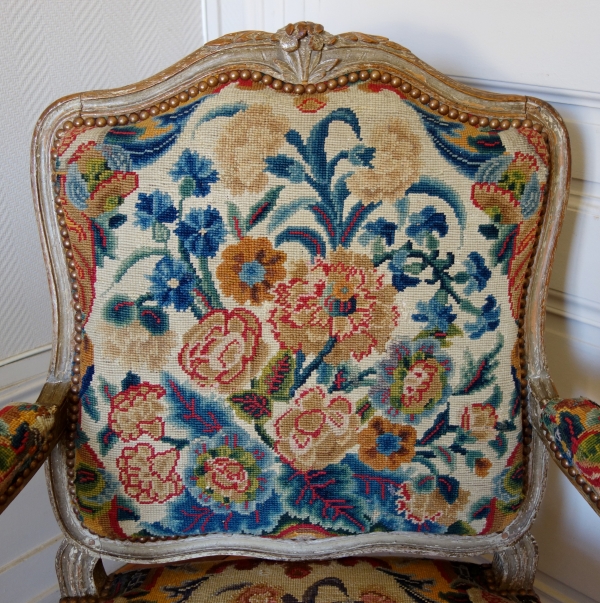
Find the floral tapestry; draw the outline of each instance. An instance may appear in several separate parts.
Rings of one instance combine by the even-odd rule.
[[[258,83],[240,81],[218,87],[164,114],[127,126],[73,129],[62,141],[57,162],[60,192],[77,266],[85,335],[81,355],[81,416],[76,445],[76,492],[81,519],[88,528],[108,538],[234,533],[279,537],[318,537],[397,531],[474,535],[501,531],[515,518],[524,497],[517,320],[547,177],[548,152],[540,134],[529,128],[497,130],[460,123],[434,113],[387,84],[358,82],[325,94],[292,96]]]

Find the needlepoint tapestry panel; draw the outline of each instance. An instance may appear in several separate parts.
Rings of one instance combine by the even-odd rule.
[[[541,135],[531,129],[494,130],[453,121],[432,112],[386,84],[358,82],[325,94],[292,96],[258,83],[240,81],[221,86],[164,114],[127,126],[73,129],[62,140],[57,163],[60,192],[78,268],[85,334],[81,355],[81,417],[76,443],[76,489],[80,518],[87,528],[107,538],[235,533],[274,537],[323,537],[395,530],[468,535],[500,532],[515,518],[524,497],[517,323],[526,270],[533,249],[547,174],[548,153]]]

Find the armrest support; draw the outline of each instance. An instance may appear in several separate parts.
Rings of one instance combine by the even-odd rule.
[[[586,398],[566,399],[554,398],[541,411],[540,421],[543,438],[554,460],[561,469],[581,490],[583,495],[595,511],[600,515],[600,404]]]
[[[25,403],[14,403],[0,409],[0,514],[23,488],[42,465],[61,435],[66,423],[66,401],[69,383],[46,383],[35,404]]]

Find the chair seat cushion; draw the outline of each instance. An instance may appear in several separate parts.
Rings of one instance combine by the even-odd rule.
[[[195,561],[156,567],[129,564],[110,576],[104,595],[106,603],[142,602],[147,603],[202,603],[209,601],[216,603],[467,603],[501,603],[511,601],[526,603],[540,603],[533,591],[514,593],[494,593],[484,586],[490,571],[489,566],[420,559],[354,557],[335,560],[288,562],[235,557],[214,557]]]
[[[33,404],[13,404],[0,409],[0,495],[4,492],[9,486],[16,474],[27,468],[46,440],[54,422],[54,415],[49,409]]]

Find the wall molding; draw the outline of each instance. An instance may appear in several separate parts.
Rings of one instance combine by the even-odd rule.
[[[519,93],[528,96],[538,97],[549,102],[571,105],[576,105],[600,109],[600,93],[591,91],[575,90],[567,88],[539,86],[517,82],[510,82],[454,75],[448,75],[450,77],[467,85],[479,88],[487,89],[494,92],[509,93]]]
[[[600,329],[600,304],[591,300],[553,289],[549,289],[546,310],[549,313],[599,329]]]

